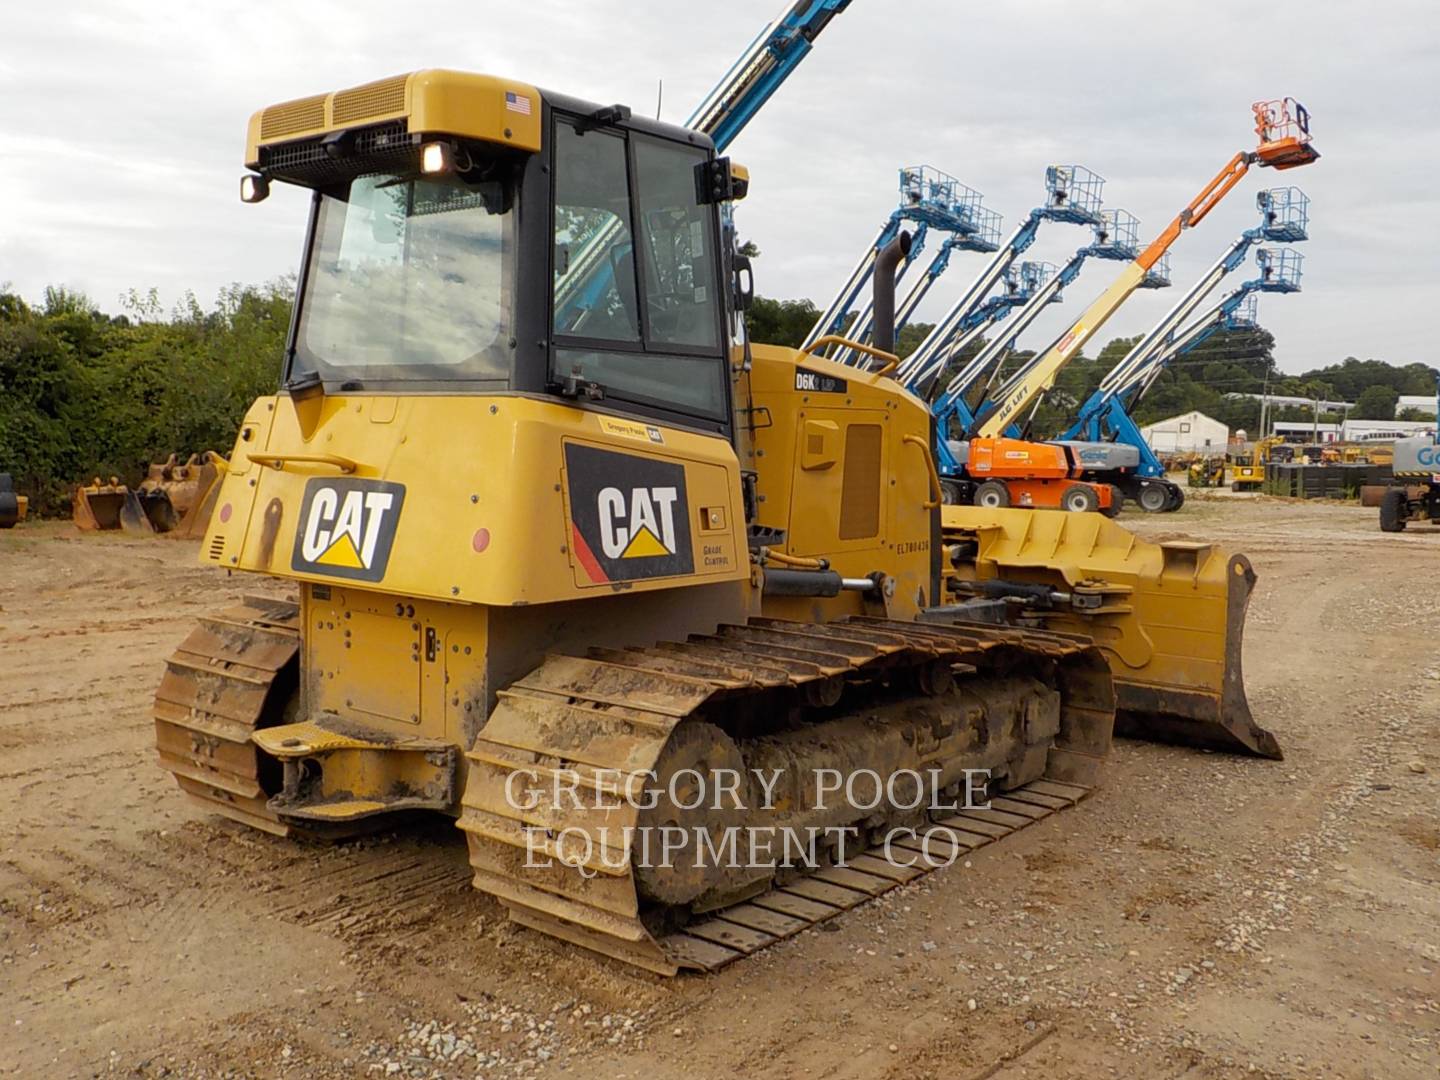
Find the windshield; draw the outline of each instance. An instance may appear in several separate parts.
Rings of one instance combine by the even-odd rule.
[[[450,380],[504,379],[508,376],[515,216],[509,191],[500,183],[469,184],[456,177],[416,180],[387,175],[354,178],[344,195],[320,194],[312,251],[304,285],[291,379],[314,371],[327,381]]]

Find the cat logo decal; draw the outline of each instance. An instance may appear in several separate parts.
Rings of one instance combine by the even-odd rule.
[[[332,479],[314,478],[307,482],[291,564],[295,571],[373,582],[383,581],[406,491],[402,484],[379,481],[340,478]]]
[[[577,563],[591,582],[596,584],[689,574],[695,571],[684,466],[678,463],[567,442],[565,452],[573,551]]]

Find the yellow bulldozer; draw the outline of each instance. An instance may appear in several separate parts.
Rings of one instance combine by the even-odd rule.
[[[280,392],[256,401],[244,417],[200,551],[206,565],[294,582],[294,600],[256,598],[203,620],[169,660],[154,704],[160,762],[204,808],[273,834],[330,837],[383,826],[417,812],[452,816],[466,836],[475,883],[522,924],[651,971],[711,970],[865,901],[937,864],[1074,803],[1093,786],[1114,732],[1280,757],[1277,742],[1249,716],[1239,649],[1253,574],[1244,558],[1201,543],[1146,544],[1100,516],[942,505],[928,407],[892,380],[894,277],[904,238],[880,254],[873,337],[858,368],[743,338],[749,276],[724,212],[749,182],[704,134],[501,78],[432,69],[270,107],[252,118],[242,198],[254,203],[281,181],[312,192],[311,219]]]
[[[1276,448],[1284,446],[1284,439],[1277,436],[1271,436],[1257,441],[1248,453],[1239,452],[1230,456],[1229,473],[1231,489],[1237,492],[1258,490],[1264,485],[1267,464],[1276,453]]]

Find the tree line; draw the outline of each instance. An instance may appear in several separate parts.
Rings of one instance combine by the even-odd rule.
[[[1437,369],[1418,362],[1400,366],[1377,360],[1351,357],[1295,375],[1279,372],[1274,363],[1274,335],[1259,326],[1250,329],[1218,330],[1198,346],[1174,361],[1159,375],[1133,415],[1141,426],[1197,409],[1233,429],[1258,432],[1261,407],[1259,399],[1227,396],[1233,394],[1258,394],[1352,403],[1351,419],[1395,419],[1399,396],[1423,396],[1433,403],[1437,390]],[[1072,422],[1079,406],[1097,389],[1102,378],[1139,340],[1137,336],[1112,338],[1094,357],[1079,353],[1060,373],[1054,388],[1037,409],[1030,426],[1037,438],[1056,435]],[[821,313],[810,300],[779,300],[757,296],[746,318],[752,338],[756,342],[798,347]],[[909,356],[934,327],[912,322],[897,335],[897,353]],[[1315,418],[1311,406],[1271,407],[1271,420],[1308,422]],[[1435,420],[1434,404],[1427,409],[1403,410],[1399,419]],[[1000,376],[1034,354],[1022,349],[1009,355]],[[952,369],[972,356],[985,344],[982,338],[950,362]],[[1321,409],[1318,419],[1320,423],[1338,422],[1345,417]]]
[[[64,512],[72,485],[96,476],[137,483],[149,462],[214,449],[227,454],[246,409],[255,398],[276,391],[293,300],[293,280],[278,280],[262,286],[228,286],[208,309],[190,295],[166,313],[154,293],[130,293],[112,315],[80,293],[53,287],[34,305],[0,286],[0,472],[11,473],[38,513]],[[1226,393],[1261,393],[1356,402],[1353,417],[1392,419],[1399,394],[1434,396],[1437,372],[1426,364],[1395,365],[1353,358],[1293,376],[1275,370],[1271,333],[1257,329],[1219,332],[1163,372],[1136,412],[1141,424],[1197,409],[1235,429],[1258,430],[1260,402]],[[1038,437],[1056,434],[1136,338],[1115,338],[1092,357],[1081,355],[1070,363],[1031,420],[1031,432]],[[797,347],[820,314],[812,301],[757,297],[746,316],[751,336],[757,342]],[[933,327],[911,323],[898,334],[897,350],[909,356]],[[1276,419],[1311,420],[1310,408],[1277,409]],[[1433,419],[1433,410],[1409,413],[1415,419]],[[1031,354],[1013,354],[1011,365]]]

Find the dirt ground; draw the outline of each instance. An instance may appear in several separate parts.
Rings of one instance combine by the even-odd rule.
[[[32,524],[0,536],[0,1075],[31,1077],[128,1076],[771,1078],[1369,1077],[1379,1079],[1440,1076],[1440,529],[1380,535],[1373,509],[1224,496],[1195,497],[1177,516],[1121,519],[1145,536],[1205,536],[1249,553],[1260,576],[1248,625],[1244,662],[1253,710],[1287,750],[1281,764],[1120,741],[1093,798],[931,876],[713,976],[658,980],[507,925],[498,906],[469,887],[464,841],[449,823],[325,848],[253,834],[193,808],[154,763],[149,703],[165,657],[196,617],[266,585],[198,567],[194,544],[80,535],[63,524]]]

